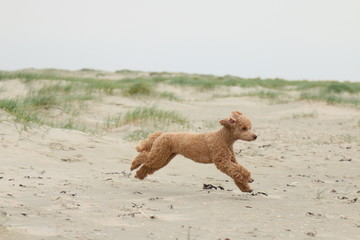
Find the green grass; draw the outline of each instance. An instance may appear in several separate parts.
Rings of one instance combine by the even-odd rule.
[[[182,99],[173,93],[165,91],[163,92],[158,92],[157,91],[156,96],[163,99],[167,99],[171,101],[182,101]]]
[[[114,128],[129,124],[136,125],[145,126],[149,125],[156,126],[167,126],[171,124],[186,125],[188,124],[188,120],[184,117],[178,113],[174,111],[169,111],[160,109],[155,105],[149,107],[137,107],[134,109],[129,111],[122,115],[113,116],[109,116],[105,121],[105,128]]]
[[[50,82],[59,81],[63,83],[48,87],[42,90],[44,92],[59,92],[63,93],[83,90],[89,94],[100,93],[104,93],[110,95],[121,94],[127,97],[131,97],[146,96],[169,99],[170,100],[176,101],[180,98],[173,94],[158,92],[156,90],[157,84],[165,81],[165,79],[159,78],[134,78],[120,79],[116,80],[103,78],[97,78],[98,74],[93,77],[79,77],[76,73],[69,74],[64,76],[58,73],[54,70],[43,70],[36,73],[29,71],[20,71],[10,72],[0,71],[0,80],[19,79],[26,83],[30,84],[38,80],[46,80]],[[97,70],[83,69],[79,72],[94,72]],[[119,71],[122,73],[125,71]]]
[[[213,80],[212,78],[194,77],[189,77],[174,77],[166,79],[161,79],[160,77],[158,81],[163,81],[167,84],[171,85],[184,86],[195,87],[201,90],[210,90],[215,88],[218,84],[218,82]]]
[[[141,128],[143,129],[136,130],[131,132],[126,135],[125,134],[124,140],[131,141],[137,141],[145,139],[152,133],[156,131],[163,130],[165,129],[146,128]]]
[[[154,93],[154,87],[150,84],[146,82],[136,82],[129,84],[125,86],[122,92],[124,96],[134,96],[138,95],[149,96]]]
[[[70,119],[58,121],[50,121],[46,122],[46,125],[57,128],[68,129],[74,130],[78,130],[83,132],[87,132],[89,130],[86,126],[86,124],[77,120],[73,118],[68,118]]]
[[[244,96],[256,96],[260,98],[274,100],[279,99],[279,96],[280,98],[282,94],[283,95],[281,92],[269,91],[265,91],[261,90],[259,91],[255,91],[244,94]]]
[[[124,125],[123,121],[122,120],[122,115],[117,115],[115,116],[108,116],[104,121],[104,125],[105,129],[110,129],[119,127]]]
[[[116,128],[125,125],[134,125],[139,126],[142,128],[131,132],[125,136],[125,140],[131,141],[144,139],[152,132],[161,130],[162,131],[167,131],[168,126],[177,126],[183,128],[189,127],[189,121],[184,117],[175,111],[171,111],[159,109],[156,105],[149,107],[138,107],[123,114],[112,117],[108,117],[105,121],[105,128],[108,129]]]
[[[57,94],[61,93],[65,93],[67,94],[76,91],[76,89],[80,88],[82,87],[75,83],[73,84],[64,84],[58,83],[56,84],[46,85],[41,88],[38,92],[39,95],[52,94],[56,93]]]
[[[296,119],[309,118],[314,118],[318,117],[318,116],[317,112],[313,111],[314,112],[306,113],[294,114],[292,115],[292,119]]]
[[[304,92],[300,94],[300,100],[306,100],[311,101],[324,102],[331,105],[343,105],[355,107],[359,107],[360,105],[360,97],[356,96],[346,96],[338,94],[332,93],[327,93],[323,91],[315,93],[308,92]]]
[[[0,99],[0,109],[2,109],[9,113],[14,117],[16,122],[20,122],[25,124],[26,125],[33,123],[39,124],[43,124],[43,122],[36,112],[30,111],[28,110],[27,106],[22,100],[16,99]]]
[[[86,130],[85,125],[76,120],[76,116],[85,109],[87,101],[94,100],[103,97],[104,94],[114,94],[118,89],[121,94],[129,97],[140,96],[148,96],[173,100],[180,99],[175,95],[168,92],[158,92],[154,90],[154,86],[142,80],[137,81],[129,80],[114,80],[72,77],[56,75],[53,70],[48,70],[37,74],[30,72],[0,72],[0,80],[9,79],[22,79],[27,85],[29,90],[25,96],[11,99],[0,99],[0,109],[4,110],[13,116],[15,121],[28,124],[34,123],[56,127],[71,129]],[[187,122],[182,117],[174,112],[161,110],[154,106],[146,108],[137,108],[132,112],[127,113],[120,119],[110,117],[107,121],[107,127],[128,124],[144,123],[146,121],[151,121],[155,124],[168,124],[172,123]],[[67,120],[59,121],[49,116],[48,111],[52,109],[56,109],[60,110]],[[86,72],[93,72],[85,69]],[[39,83],[44,85],[39,87]]]
[[[183,117],[179,114],[174,111],[170,111],[158,109],[154,104],[153,106],[149,107],[138,107],[131,111],[126,113],[124,116],[123,121],[124,119],[125,124],[138,122],[141,123],[146,123],[149,121],[157,121],[163,123],[187,124],[188,121]]]
[[[74,120],[63,123],[57,123],[47,117],[47,111],[52,108],[57,108],[66,113],[75,116],[80,110],[85,108],[86,101],[95,99],[96,98],[83,91],[81,92],[76,84],[68,84],[66,85],[57,83],[59,84],[48,84],[38,89],[31,88],[31,85],[29,85],[30,90],[28,92],[24,97],[20,97],[7,99],[0,99],[0,108],[12,115],[15,121],[29,125],[33,123],[36,124],[54,126],[58,127],[79,129],[81,127],[75,127],[76,124]]]
[[[254,90],[256,91],[245,92],[247,93],[233,94],[213,94],[212,97],[217,98],[239,97],[243,97],[247,96],[252,97],[257,97],[263,99],[269,100],[270,103],[276,103],[276,104],[289,102],[288,101],[289,96],[284,92],[276,90]]]
[[[27,84],[30,90],[25,97],[17,98],[0,99],[0,108],[11,114],[17,122],[42,124],[58,126],[66,128],[86,129],[76,119],[77,114],[85,109],[88,101],[101,99],[105,95],[120,95],[131,98],[143,97],[165,99],[173,101],[183,100],[171,92],[162,92],[157,89],[159,84],[181,87],[191,87],[201,91],[217,91],[217,87],[228,87],[235,86],[249,89],[248,93],[230,94],[225,95],[217,92],[213,97],[236,97],[251,96],[266,99],[273,103],[280,103],[299,100],[322,102],[329,104],[356,107],[360,107],[360,83],[325,81],[289,81],[280,79],[243,78],[229,75],[220,76],[162,72],[150,73],[148,77],[124,78],[119,75],[119,79],[113,79],[117,75],[112,75],[112,79],[106,79],[107,73],[91,69],[82,69],[76,72],[52,69],[36,70],[8,71],[0,71],[0,81],[12,79],[19,79]],[[110,128],[127,124],[134,124],[142,126],[150,125],[151,129],[160,126],[174,124],[185,125],[189,123],[180,115],[172,111],[159,110],[155,105],[150,107],[139,107],[120,116],[109,117],[106,121],[105,127]],[[46,116],[48,109],[56,108],[67,114],[70,120],[54,123]],[[136,76],[138,72],[129,70],[122,70],[111,74],[132,74]],[[315,117],[302,115],[293,118]],[[39,89],[39,83],[44,84]]]
[[[360,91],[360,85],[358,84],[347,83],[343,83],[337,82],[339,83],[331,83],[325,87],[325,91],[331,93],[341,93],[345,92],[350,93],[359,93]]]
[[[325,88],[327,91],[339,93],[343,92],[354,93],[360,93],[360,83],[348,82],[322,81],[289,81],[282,79],[243,78],[229,75],[218,77],[220,76],[192,74],[174,74],[174,76],[169,76],[169,73],[153,73],[148,77],[120,79],[116,80],[96,77],[96,74],[92,77],[79,77],[77,72],[69,72],[65,75],[53,69],[46,69],[35,72],[28,70],[16,71],[10,72],[4,71],[0,71],[0,80],[19,79],[26,81],[39,80],[63,80],[71,82],[78,82],[88,84],[90,88],[110,90],[121,89],[130,83],[134,84],[136,83],[145,82],[151,85],[162,83],[173,85],[196,87],[203,89],[212,89],[217,86],[238,86],[246,88],[255,87],[263,87],[269,89],[276,89],[281,90],[289,88],[300,90],[304,90],[318,88]],[[96,70],[88,69],[83,69],[78,72],[96,72]],[[136,71],[122,70],[115,73],[131,73]]]
[[[48,73],[45,71],[38,73],[17,71],[13,72],[8,72],[0,71],[0,80],[19,79],[29,83],[38,80],[45,80],[56,81],[60,80],[65,81],[71,83],[76,83],[78,87],[80,83],[84,86],[81,86],[91,92],[94,91],[99,91],[103,92],[107,94],[113,94],[116,90],[123,89],[124,85],[121,82],[108,79],[88,78],[73,76],[62,76],[58,74],[54,73]]]
[[[74,109],[84,107],[84,104],[86,101],[98,99],[93,93],[86,91],[81,85],[75,84],[69,84],[65,85],[61,84],[52,84],[46,85],[37,90],[30,90],[23,100],[23,102],[30,106],[34,108],[42,108],[47,109],[53,107],[59,107],[65,111],[70,112]]]
[[[113,94],[117,90],[121,90],[127,95],[148,94],[151,92],[151,88],[155,87],[158,83],[162,83],[171,85],[193,87],[203,90],[211,90],[218,86],[238,86],[244,88],[248,88],[261,87],[272,90],[297,90],[322,89],[327,92],[336,93],[360,93],[360,83],[327,81],[289,81],[282,79],[243,78],[229,75],[218,77],[220,76],[192,74],[183,74],[153,73],[148,77],[141,77],[113,80],[114,79],[98,78],[96,74],[92,77],[79,77],[77,72],[68,72],[64,75],[53,69],[47,69],[35,72],[28,70],[8,72],[4,71],[0,71],[0,80],[11,79],[20,79],[25,81],[42,80],[62,80],[70,82],[75,82],[85,84],[88,89],[102,91],[109,94]],[[115,72],[120,74],[136,72],[128,70],[123,70]],[[78,72],[96,72],[96,70],[88,69],[83,69]]]

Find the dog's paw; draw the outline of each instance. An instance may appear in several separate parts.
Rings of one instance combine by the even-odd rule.
[[[136,172],[135,177],[136,178],[137,178],[141,180],[143,180],[147,175],[146,170],[143,168],[141,168]]]
[[[243,192],[247,192],[251,193],[253,191],[248,184],[249,183],[244,182],[234,181],[238,188]]]
[[[250,193],[254,190],[253,189],[252,190],[248,184],[242,184],[240,189],[242,192],[246,192]]]
[[[244,178],[245,182],[250,183],[254,182],[254,180],[251,176],[251,174],[252,173],[248,172],[244,174]]]
[[[135,178],[137,178],[141,180],[142,180],[146,177],[142,174],[137,174],[136,173]]]
[[[130,171],[132,171],[136,169],[137,168],[139,167],[133,164],[130,168]]]
[[[253,188],[252,190],[249,186],[241,186],[243,187],[239,189],[243,192],[245,192],[249,193],[253,192]]]

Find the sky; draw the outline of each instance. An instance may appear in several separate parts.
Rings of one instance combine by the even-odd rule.
[[[88,68],[112,71],[124,69],[148,71],[159,71],[241,76],[242,77],[283,78],[293,80],[323,80],[360,81],[360,0],[354,0],[122,0],[0,0],[0,70],[14,70],[26,68],[54,68],[74,70]]]

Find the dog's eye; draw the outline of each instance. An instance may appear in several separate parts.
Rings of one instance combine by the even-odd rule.
[[[242,130],[245,131],[248,129],[245,127],[243,127]]]

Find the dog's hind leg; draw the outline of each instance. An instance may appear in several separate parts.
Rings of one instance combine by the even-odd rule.
[[[140,153],[139,153],[133,161],[130,169],[131,171],[135,169],[136,169],[147,160],[147,154],[148,156],[149,152],[142,152]]]
[[[151,174],[163,167],[167,165],[176,155],[176,154],[171,151],[171,147],[166,145],[166,141],[156,141],[154,145],[151,150],[148,154],[146,160],[141,167],[137,172],[135,176],[136,178],[143,179],[149,174]]]
[[[155,168],[149,167],[148,171],[147,169],[147,174],[149,175],[154,173],[156,171],[166,166],[177,154],[173,153],[164,163],[163,161],[163,164],[157,166],[159,167]]]
[[[144,152],[142,151],[149,152],[151,149],[153,144],[157,138],[163,134],[160,130],[149,135],[145,140],[141,142],[139,146],[136,147],[136,150],[139,152]]]
[[[152,174],[156,171],[167,165],[177,154],[173,153],[175,154],[171,154],[165,161],[160,161],[153,165],[145,164],[143,164],[139,170],[136,173],[135,177],[141,179],[141,180],[145,178],[148,175]]]
[[[153,144],[157,138],[163,134],[164,133],[159,131],[149,135],[146,140],[142,141],[139,146],[136,147],[136,149],[139,153],[135,159],[133,161],[131,165],[131,171],[138,168],[142,164],[147,160],[147,156],[149,153],[151,149]]]

